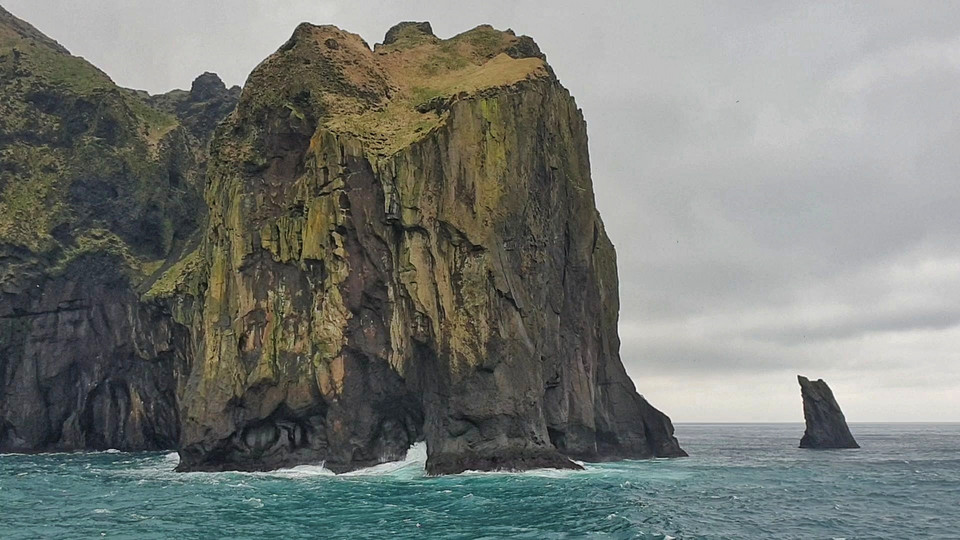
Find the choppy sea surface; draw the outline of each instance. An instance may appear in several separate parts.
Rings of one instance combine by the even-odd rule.
[[[862,450],[813,451],[795,448],[803,431],[802,424],[678,424],[677,434],[691,458],[592,464],[583,472],[479,473],[437,478],[423,476],[424,447],[413,447],[406,461],[337,476],[316,465],[267,473],[173,473],[178,455],[165,453],[99,453],[36,455],[0,455],[0,538],[505,538],[767,538],[960,538],[960,424],[851,424]]]

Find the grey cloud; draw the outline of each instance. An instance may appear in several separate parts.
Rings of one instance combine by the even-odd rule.
[[[890,312],[870,313],[862,313],[850,318],[807,325],[793,325],[776,329],[767,329],[751,332],[747,335],[757,340],[792,345],[819,341],[843,339],[877,333],[919,330],[938,330],[951,328],[960,324],[960,306],[915,310],[906,310],[898,309]]]

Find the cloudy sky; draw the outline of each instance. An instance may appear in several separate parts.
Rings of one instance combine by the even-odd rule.
[[[677,421],[803,421],[796,373],[829,381],[850,421],[960,421],[960,6],[960,2],[735,3],[451,1],[193,0],[0,0],[5,7],[105,70],[121,85],[157,92],[186,87],[202,71],[216,71],[230,84],[241,84],[252,68],[285,41],[300,21],[335,24],[376,43],[399,20],[429,20],[442,38],[486,22],[533,36],[586,114],[598,204],[618,251],[621,282],[623,359],[643,394]]]

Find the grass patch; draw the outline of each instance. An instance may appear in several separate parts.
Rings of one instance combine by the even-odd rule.
[[[151,267],[157,268],[156,261],[145,262],[134,255],[127,244],[121,239],[109,230],[96,228],[84,231],[75,241],[75,245],[65,251],[63,255],[48,272],[51,275],[55,276],[67,270],[71,264],[88,255],[109,255],[123,261],[127,271],[134,282],[138,281],[143,278]]]
[[[144,295],[144,299],[159,299],[172,297],[179,292],[189,291],[193,289],[195,278],[203,267],[203,260],[199,248],[183,257],[169,268],[158,278]],[[155,272],[159,267],[154,269]]]
[[[112,80],[104,73],[82,58],[71,56],[43,47],[37,46],[31,43],[25,46],[18,46],[17,49],[20,53],[21,60],[31,75],[51,85],[64,87],[75,93],[86,96],[98,91],[116,88]]]
[[[46,147],[34,147],[16,144],[0,153],[0,162],[15,164],[18,174],[3,173],[3,190],[0,194],[0,240],[9,243],[26,247],[35,252],[44,252],[54,247],[55,243],[49,232],[67,217],[68,210],[61,187],[62,157],[58,152]]]
[[[390,45],[380,59],[392,82],[398,86],[400,91],[393,94],[381,107],[332,116],[326,120],[326,127],[336,132],[345,132],[365,141],[365,147],[374,155],[391,155],[426,135],[442,123],[446,113],[442,108],[428,106],[431,101],[463,93],[469,95],[487,88],[507,86],[530,77],[548,76],[545,64],[541,58],[512,58],[503,52],[518,38],[487,26],[482,26],[442,42],[435,39],[423,40],[413,46],[399,43]]]

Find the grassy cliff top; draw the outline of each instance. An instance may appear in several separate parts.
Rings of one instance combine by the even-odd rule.
[[[302,119],[309,117],[320,125],[335,132],[351,134],[363,141],[368,151],[378,155],[391,155],[419,138],[441,122],[445,111],[453,100],[494,88],[509,86],[524,80],[553,77],[544,57],[531,38],[483,25],[448,39],[438,39],[432,32],[428,23],[401,23],[391,29],[382,43],[372,49],[361,37],[332,26],[316,26],[304,23],[297,28],[290,40],[251,74],[241,98],[240,109],[256,116],[265,109],[287,108],[292,116]]]
[[[54,40],[44,35],[31,25],[17,18],[0,6],[0,47],[4,47],[27,41],[31,41],[39,45],[66,54],[70,53]]]

